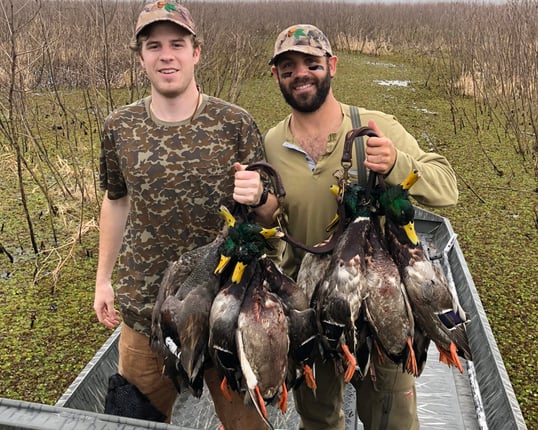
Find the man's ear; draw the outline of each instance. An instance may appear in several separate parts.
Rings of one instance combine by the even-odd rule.
[[[328,64],[331,77],[334,77],[336,73],[338,58],[337,56],[332,56],[328,58]]]
[[[195,48],[194,49],[193,54],[194,60],[194,64],[198,64],[199,60],[200,62],[201,52],[201,46],[199,45]]]
[[[277,69],[275,65],[274,65],[272,66],[271,67],[271,72],[276,83],[277,81],[277,84],[279,80],[278,77],[278,73]]]

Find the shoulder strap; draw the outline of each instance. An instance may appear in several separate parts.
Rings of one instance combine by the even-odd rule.
[[[357,159],[356,161],[357,167],[358,180],[358,184],[365,187],[367,183],[367,174],[366,170],[363,165],[365,158],[364,144],[363,141],[362,136],[357,136],[354,140]],[[357,129],[361,127],[360,117],[359,112],[357,107],[351,104],[350,108],[350,112],[352,123],[352,128]]]

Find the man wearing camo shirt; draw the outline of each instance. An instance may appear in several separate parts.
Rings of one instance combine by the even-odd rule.
[[[152,404],[170,420],[172,409],[177,393],[170,379],[162,377],[162,359],[149,346],[152,311],[163,274],[169,262],[178,259],[182,252],[207,244],[214,239],[207,229],[217,230],[223,225],[217,211],[221,203],[231,207],[233,201],[252,206],[259,217],[272,213],[276,207],[276,199],[270,194],[268,199],[258,172],[244,170],[245,165],[263,159],[262,138],[254,121],[246,111],[234,105],[201,93],[195,81],[194,70],[200,58],[201,49],[189,11],[174,1],[159,1],[145,6],[139,16],[131,46],[151,84],[151,95],[111,113],[105,121],[100,161],[100,183],[105,192],[100,217],[99,260],[97,269],[94,308],[100,322],[111,329],[123,321],[119,344],[119,373],[148,397]],[[236,392],[232,404],[224,399],[218,387],[219,382],[214,368],[204,374],[218,414],[227,430],[265,428],[254,409],[244,406]],[[117,295],[120,311],[114,308],[115,296],[111,279],[117,256]]]

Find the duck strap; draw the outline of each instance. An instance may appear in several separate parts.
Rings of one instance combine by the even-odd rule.
[[[337,232],[332,236],[331,240],[319,246],[311,247],[297,240],[292,236],[287,227],[287,218],[285,213],[283,210],[283,203],[286,193],[280,176],[276,170],[268,163],[260,161],[250,164],[245,170],[260,170],[267,174],[272,180],[273,185],[275,189],[275,194],[278,200],[279,206],[275,214],[276,220],[284,236],[283,240],[284,240],[294,246],[315,254],[321,254],[330,252],[335,247],[338,236]],[[340,217],[344,215],[339,212]]]
[[[362,186],[366,186],[367,178],[367,174],[366,169],[362,168],[361,167],[365,159],[365,152],[363,140],[361,136],[357,136],[354,141],[355,145],[355,149],[357,161],[358,184]],[[357,107],[351,104],[350,109],[350,113],[352,124],[353,129],[357,129],[361,127],[360,115]]]
[[[336,245],[344,229],[344,222],[339,222],[334,232],[329,240],[318,246],[309,246],[295,239],[290,233],[287,228],[286,216],[282,209],[282,204],[277,212],[276,218],[281,229],[284,234],[284,240],[294,246],[300,248],[313,254],[325,254],[332,251]],[[347,133],[343,151],[341,164],[344,169],[344,180],[347,180],[352,158],[353,146],[353,142],[359,142],[356,144],[358,160],[364,160],[364,148],[361,137],[363,136],[378,137],[375,131],[368,127],[354,128]],[[368,180],[368,185],[366,185],[366,170],[362,169],[364,177],[362,184],[367,187],[367,191],[372,189],[376,176],[372,171]],[[339,199],[337,210],[338,216],[341,220],[345,219],[345,209],[341,199]],[[353,109],[358,117],[358,112],[356,107],[352,106]],[[352,120],[354,124],[358,119]],[[282,202],[279,196],[279,203],[283,203]],[[344,187],[339,188],[343,191]],[[279,177],[275,174],[275,178]]]
[[[346,136],[342,157],[341,164],[344,170],[343,177],[341,181],[340,191],[343,192],[345,188],[345,183],[347,182],[349,174],[348,172],[352,165],[352,148],[353,142],[357,142],[358,138],[363,136],[374,137],[378,137],[377,133],[369,127],[364,126],[359,128],[354,128],[349,131]],[[358,171],[363,173],[364,179],[359,175],[359,184],[365,188],[365,201],[369,200],[371,192],[377,180],[377,173],[372,171],[369,172],[368,179],[366,179],[366,169],[360,169],[359,163],[361,160],[357,160],[357,167]],[[359,145],[362,149],[360,152],[357,148],[357,157],[362,157],[363,162],[365,158],[364,148],[361,140],[361,144]],[[338,204],[339,207],[338,212],[342,211],[339,206],[343,206],[343,199],[340,197]]]
[[[270,164],[266,162],[261,161],[250,164],[246,168],[246,170],[260,170],[267,174],[272,180],[273,185],[275,189],[275,194],[278,199],[280,204],[280,201],[285,197],[286,193],[284,188],[279,174]]]
[[[344,172],[340,189],[342,193],[346,187],[343,184],[348,180],[349,170],[352,165],[352,156],[353,144],[355,141],[358,160],[358,164],[366,158],[361,136],[378,137],[375,131],[368,127],[360,127],[354,128],[347,133],[346,136],[341,162]],[[280,212],[277,218],[280,226],[285,236],[284,240],[295,246],[314,254],[324,254],[332,251],[336,245],[345,227],[343,222],[339,222],[329,241],[325,242],[318,246],[309,246],[294,239],[287,229],[284,215]],[[359,184],[366,187],[366,195],[368,199],[376,180],[376,173],[372,171],[366,180],[366,170],[358,167],[359,172],[362,172],[363,178],[359,177]],[[341,221],[345,219],[345,209],[341,195],[338,200],[337,211],[338,217]],[[351,106],[352,116],[352,123],[355,124],[359,120],[357,107]],[[353,115],[357,115],[354,121]]]
[[[344,175],[347,180],[348,175],[348,171],[352,164],[352,145],[355,140],[363,136],[378,137],[375,131],[369,127],[363,126],[363,127],[351,129],[346,135],[346,137],[342,156],[341,163],[344,170]],[[357,163],[364,161],[365,157],[364,148],[362,144],[360,146],[363,151],[358,152],[357,156],[363,160],[357,160]],[[361,170],[364,174],[364,181],[359,182],[360,185],[364,185],[366,182],[366,173],[364,169]],[[360,172],[359,166],[357,166]]]

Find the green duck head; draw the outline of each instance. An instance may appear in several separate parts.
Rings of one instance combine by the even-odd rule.
[[[353,220],[359,217],[369,217],[371,213],[371,208],[369,202],[364,202],[365,193],[365,189],[361,186],[355,183],[349,183],[345,185],[343,192],[341,192],[341,187],[335,184],[330,187],[331,193],[341,200],[344,206],[344,210],[346,217],[345,223],[346,225]],[[329,224],[326,230],[329,231],[336,225],[339,219],[339,215],[337,213]]]
[[[413,245],[418,245],[419,241],[418,237],[414,228],[414,207],[410,201],[408,191],[411,186],[415,184],[420,177],[420,172],[414,169],[402,183],[388,188],[379,194],[378,202],[383,214],[392,222],[404,229],[408,238]]]
[[[215,274],[221,274],[230,261],[236,261],[231,281],[238,284],[241,280],[246,266],[251,262],[261,257],[266,249],[271,247],[266,240],[272,237],[279,237],[283,235],[278,227],[270,228],[265,228],[253,223],[237,221],[231,213],[225,206],[221,206],[219,212],[225,221],[228,229],[226,238],[219,248],[220,256],[220,260],[214,271]]]

